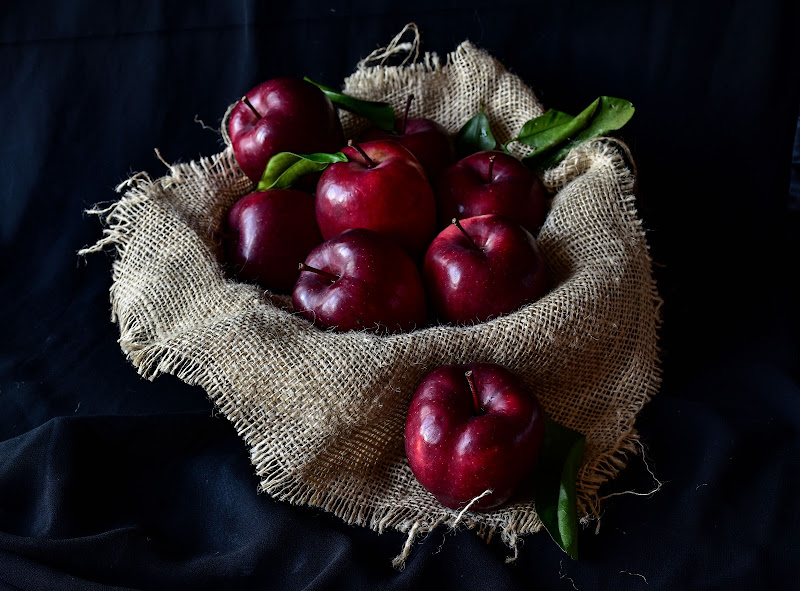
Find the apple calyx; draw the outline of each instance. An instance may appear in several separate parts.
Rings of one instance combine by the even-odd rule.
[[[348,140],[348,146],[352,147],[358,151],[365,160],[368,168],[374,168],[375,164],[373,160],[369,157],[360,145],[352,140]]]
[[[306,264],[300,262],[298,267],[299,271],[306,271],[313,272],[331,281],[332,283],[340,279],[340,276]]]
[[[247,107],[251,110],[258,120],[259,120],[263,117],[261,115],[250,101],[246,95],[244,95],[241,100]]]
[[[457,218],[452,218],[452,224],[456,226],[469,241],[473,246],[477,250],[483,252],[483,249],[479,247],[472,237],[469,235],[458,220]]]
[[[496,155],[491,155],[489,158],[489,167],[487,179],[486,183],[491,184],[493,180],[493,169],[495,161]]]
[[[477,415],[485,414],[485,409],[482,408],[479,402],[474,382],[473,374],[473,370],[468,370],[464,374],[468,382],[473,399],[474,407]]]
[[[401,126],[399,130],[399,135],[404,135],[406,131],[407,124],[410,107],[411,103],[414,98],[414,94],[409,94],[406,103],[402,120]]]

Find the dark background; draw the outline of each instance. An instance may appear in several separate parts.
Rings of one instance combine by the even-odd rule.
[[[0,295],[0,588],[17,589],[375,589],[755,589],[794,588],[800,555],[800,388],[798,384],[798,274],[800,194],[798,139],[800,6],[795,1],[717,2],[569,1],[405,2],[55,2],[6,2],[0,10]],[[504,564],[508,552],[498,540],[487,545],[473,533],[437,531],[418,543],[401,573],[389,566],[405,536],[351,527],[316,509],[290,507],[259,493],[247,451],[228,422],[215,414],[203,391],[165,375],[152,382],[141,380],[120,351],[109,305],[111,253],[80,259],[75,252],[101,238],[100,224],[83,210],[116,198],[113,188],[135,171],[166,174],[153,149],[170,162],[192,160],[221,150],[220,137],[193,120],[217,127],[227,105],[261,80],[281,75],[307,76],[336,87],[370,51],[385,44],[411,20],[421,29],[423,49],[444,55],[466,39],[489,51],[535,90],[545,105],[575,114],[601,93],[631,99],[638,112],[619,134],[632,148],[639,172],[638,208],[648,233],[663,305],[663,386],[637,422],[652,470],[664,486],[653,496],[616,495],[607,501],[598,533],[594,523],[581,532],[581,561],[572,563],[544,533],[525,538],[516,565]],[[639,458],[603,492],[652,491],[656,484]]]

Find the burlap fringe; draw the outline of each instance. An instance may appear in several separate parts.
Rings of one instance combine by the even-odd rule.
[[[277,499],[300,505],[315,506],[332,513],[347,523],[369,527],[380,533],[390,528],[407,534],[401,553],[393,561],[394,567],[402,569],[416,540],[440,527],[472,529],[489,543],[499,531],[501,541],[513,552],[508,561],[516,560],[520,536],[539,531],[543,525],[534,511],[515,511],[512,506],[493,517],[469,513],[468,507],[459,512],[443,508],[439,512],[427,513],[405,506],[369,506],[349,497],[337,495],[335,490],[315,488],[267,452],[265,439],[243,415],[241,405],[223,389],[226,377],[214,374],[213,365],[199,352],[193,357],[177,349],[168,341],[150,341],[144,335],[146,329],[120,310],[119,271],[129,244],[136,234],[140,216],[147,214],[147,201],[157,200],[178,183],[202,182],[209,176],[236,182],[242,175],[229,147],[219,154],[186,164],[168,165],[168,176],[155,180],[145,173],[138,173],[116,187],[123,196],[113,206],[92,208],[87,212],[100,217],[104,225],[103,236],[97,243],[78,252],[81,256],[113,247],[115,256],[111,291],[112,320],[120,325],[120,346],[141,375],[150,381],[162,373],[169,373],[190,384],[203,387],[222,413],[230,419],[251,450],[251,460],[261,478],[261,488]],[[626,146],[618,140],[604,138],[591,141],[571,151],[564,163],[544,174],[543,180],[550,191],[557,192],[588,170],[601,157],[610,162],[625,213],[637,239],[645,243],[645,232],[635,210],[635,177],[627,166],[632,160]],[[578,506],[582,524],[600,517],[602,498],[598,496],[598,489],[622,470],[630,457],[638,454],[641,443],[626,412],[620,415],[620,427],[627,424],[617,447],[584,464],[579,475]],[[360,62],[354,77],[375,75],[369,64],[386,60],[404,50],[415,58],[400,68],[390,67],[381,69],[381,75],[404,77],[416,70],[437,71],[442,67],[437,57],[427,54],[418,62],[419,33],[413,24],[406,27],[385,49],[377,50]],[[655,374],[642,394],[645,404],[656,392],[661,381],[660,367],[656,362]],[[649,287],[658,329],[661,323],[661,300],[652,279]],[[449,65],[459,58],[459,53],[474,51],[467,43],[446,58]],[[411,44],[400,41],[409,32],[415,36]],[[660,350],[654,342],[652,354],[657,360]],[[572,171],[567,177],[563,173],[565,167]]]
[[[219,410],[232,420],[237,431],[251,448],[251,459],[262,480],[261,488],[276,498],[297,505],[315,506],[332,513],[347,523],[369,527],[378,532],[393,528],[408,535],[402,551],[393,561],[394,567],[402,569],[415,541],[439,527],[475,529],[488,543],[500,529],[500,539],[513,552],[508,561],[516,560],[520,536],[540,531],[542,525],[535,513],[511,512],[504,526],[482,523],[464,519],[465,511],[455,512],[443,510],[439,516],[422,515],[403,507],[388,507],[381,510],[373,509],[342,499],[328,490],[316,489],[298,480],[294,473],[277,471],[278,464],[264,453],[261,436],[247,428],[247,423],[237,418],[238,411],[229,403]],[[219,154],[196,162],[169,166],[170,175],[153,181],[146,173],[138,173],[116,187],[125,196],[110,207],[90,209],[86,212],[104,218],[104,235],[95,245],[82,249],[78,254],[83,255],[114,247],[117,260],[124,258],[127,244],[136,230],[138,217],[143,211],[142,205],[177,182],[188,182],[210,175],[237,178],[241,173],[229,149]],[[217,378],[209,375],[207,366],[159,343],[143,345],[140,338],[142,327],[130,322],[132,318],[119,315],[118,307],[113,305],[111,320],[120,324],[120,346],[141,375],[150,381],[163,373],[172,374],[187,383],[202,386],[213,400],[221,399]],[[582,483],[577,499],[583,525],[600,517],[602,497],[598,497],[597,489],[622,470],[631,456],[639,454],[639,436],[631,427],[624,435],[617,449],[583,465],[579,477]],[[630,222],[644,239],[641,221],[636,217],[635,197],[629,193],[635,181],[618,151],[619,140],[593,140],[601,154],[610,157],[621,184]],[[584,156],[574,151],[568,157],[567,165],[582,173],[586,171],[582,164],[575,165]],[[659,325],[661,300],[653,280],[651,290]],[[657,392],[661,372],[645,393],[648,400]],[[112,302],[118,301],[116,274],[110,295]],[[545,175],[552,189],[560,189]]]

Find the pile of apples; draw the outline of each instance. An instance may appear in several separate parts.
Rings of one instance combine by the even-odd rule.
[[[237,276],[277,292],[291,293],[295,311],[320,327],[338,330],[408,331],[435,322],[470,324],[513,312],[545,294],[549,287],[548,273],[534,237],[545,217],[545,192],[539,179],[519,160],[500,150],[479,151],[457,160],[453,138],[434,120],[408,118],[409,102],[393,133],[371,127],[346,144],[334,105],[317,86],[300,79],[278,78],[255,87],[232,109],[228,131],[237,162],[248,177],[258,183],[273,156],[280,153],[311,154],[340,152],[343,156],[320,172],[304,175],[295,187],[252,192],[240,199],[230,211],[225,234],[228,263]],[[508,500],[536,463],[544,436],[544,415],[533,393],[508,368],[486,363],[439,367],[426,376],[416,390],[407,415],[405,442],[410,466],[418,481],[446,506],[481,511],[494,509]]]
[[[258,184],[272,157],[279,153],[312,154],[338,153],[340,158],[320,172],[306,174],[293,187],[249,193],[230,209],[224,234],[228,265],[236,276],[278,293],[291,293],[295,311],[319,327],[341,331],[362,330],[389,333],[408,331],[435,323],[471,324],[507,314],[543,296],[550,287],[547,269],[534,237],[545,216],[545,192],[539,178],[515,157],[498,150],[479,151],[457,160],[453,139],[442,126],[432,120],[407,117],[412,96],[392,132],[373,127],[346,142],[335,106],[321,89],[306,80],[276,77],[253,88],[233,108],[227,125],[235,158],[246,175]]]

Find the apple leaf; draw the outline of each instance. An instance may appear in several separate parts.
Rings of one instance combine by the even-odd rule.
[[[586,140],[604,135],[611,131],[621,129],[634,114],[635,109],[629,101],[613,97],[601,96],[575,117],[559,111],[551,110],[539,117],[532,119],[525,123],[518,136],[509,140],[506,145],[516,141],[531,147],[536,151],[522,159],[528,166],[539,171],[552,167],[565,157],[569,150]]]
[[[464,157],[470,154],[477,152],[495,149],[497,144],[495,137],[492,133],[489,120],[485,113],[481,110],[464,124],[455,137],[455,145],[459,157]]]
[[[626,100],[602,95],[599,99],[600,103],[596,112],[589,124],[575,139],[577,143],[620,129],[630,120],[635,111],[632,103]]]
[[[544,441],[535,475],[535,508],[545,528],[556,543],[575,561],[578,557],[578,529],[576,487],[577,474],[581,465],[585,441],[585,436],[554,421],[548,417],[546,423]]]
[[[551,109],[541,116],[531,119],[524,124],[518,136],[510,141],[520,142],[532,148],[538,153],[554,147],[564,141],[576,136],[587,125],[589,120],[594,114],[600,101],[599,97],[578,115],[574,117],[563,112]]]
[[[307,76],[303,79],[313,84],[319,88],[331,101],[336,106],[360,116],[364,117],[380,129],[387,131],[393,131],[395,127],[395,115],[393,107],[389,104],[384,102],[368,101],[345,94],[311,80]]]
[[[323,170],[331,163],[347,161],[347,157],[341,152],[333,153],[318,153],[302,155],[290,152],[280,152],[271,157],[257,186],[257,191],[265,191],[269,189],[283,189],[291,187],[298,179],[306,174]]]

